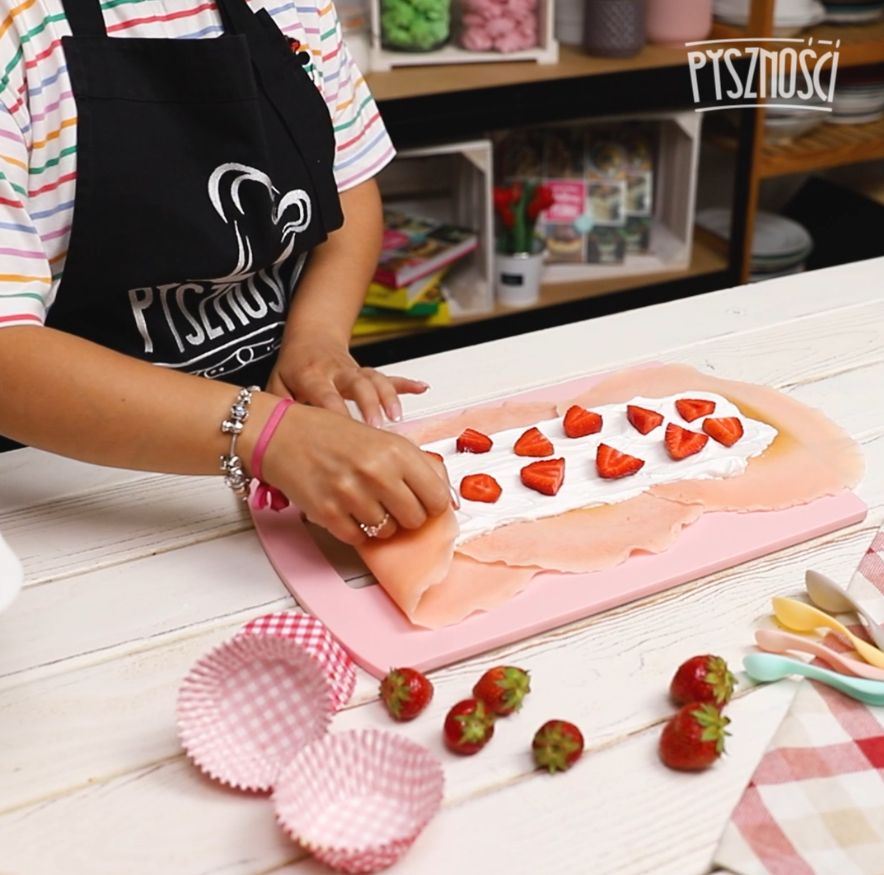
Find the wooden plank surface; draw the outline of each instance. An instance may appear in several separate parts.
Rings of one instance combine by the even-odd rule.
[[[884,259],[627,313],[401,364],[395,371],[428,378],[434,393],[409,403],[413,415],[448,409],[589,372],[650,359],[686,362],[723,376],[764,382],[825,410],[861,441],[870,467],[858,492],[870,506],[869,519],[857,526],[435,673],[437,693],[429,714],[400,730],[440,754],[447,773],[446,806],[396,871],[435,874],[478,860],[523,872],[704,873],[729,812],[789,701],[788,684],[756,689],[744,684],[732,711],[734,734],[729,758],[704,776],[674,775],[657,764],[654,751],[660,725],[672,711],[664,693],[673,668],[690,653],[714,649],[738,663],[775,593],[797,592],[808,565],[846,581],[884,514],[884,407],[876,390],[884,378],[884,302],[878,301]],[[293,605],[258,548],[239,509],[212,478],[169,478],[68,463],[31,450],[0,456],[0,530],[26,559],[29,586],[0,622],[0,874],[95,873],[320,873],[274,828],[267,800],[226,792],[202,778],[182,756],[175,736],[174,703],[178,683],[192,661],[255,615]],[[482,669],[501,661],[526,664],[534,675],[534,690],[522,714],[500,725],[492,745],[477,758],[456,759],[443,752],[438,730],[447,705],[466,694]],[[532,772],[525,748],[534,728],[550,716],[573,717],[585,730],[591,751],[579,768],[555,780]],[[390,725],[375,699],[376,683],[361,672],[354,701],[336,720],[334,728]]]

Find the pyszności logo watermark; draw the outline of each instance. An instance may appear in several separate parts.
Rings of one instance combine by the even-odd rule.
[[[749,38],[705,41],[686,43],[694,103],[698,112],[759,107],[831,112],[838,66],[840,41],[816,40],[811,37],[805,40],[796,38]],[[702,94],[700,71],[711,65],[713,94]],[[745,59],[749,62],[742,77],[736,63]],[[828,67],[829,72],[827,81],[823,76]],[[767,44],[779,44],[768,48]]]

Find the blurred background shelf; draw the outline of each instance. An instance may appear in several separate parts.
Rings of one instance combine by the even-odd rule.
[[[768,178],[796,173],[804,173],[856,163],[884,158],[884,119],[872,123],[856,125],[835,125],[825,124],[808,134],[788,142],[765,143],[762,148],[759,171],[761,178]]]

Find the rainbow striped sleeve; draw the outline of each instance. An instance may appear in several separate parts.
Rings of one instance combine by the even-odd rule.
[[[46,249],[28,211],[29,159],[27,145],[19,125],[3,103],[0,107],[0,327],[44,323],[52,286],[51,271]]]
[[[371,94],[343,39],[340,22],[332,0],[318,0],[321,6],[292,4],[292,18],[287,17],[282,9],[271,10],[282,29],[309,45],[315,67],[314,78],[329,108],[335,131],[337,150],[334,171],[339,191],[345,191],[372,177],[393,158],[395,151]]]

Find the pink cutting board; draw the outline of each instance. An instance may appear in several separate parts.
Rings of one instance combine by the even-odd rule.
[[[431,631],[411,625],[379,585],[351,588],[331,566],[302,521],[298,509],[291,507],[278,513],[267,510],[252,511],[257,533],[273,566],[301,606],[322,620],[358,663],[376,677],[383,677],[392,666],[407,665],[426,671],[484,652],[791,546],[863,520],[868,508],[850,491],[805,505],[780,511],[744,513],[708,513],[683,531],[677,542],[662,554],[636,554],[618,567],[586,574],[542,573],[533,578],[526,590],[500,607],[471,616],[455,625]],[[601,374],[512,396],[507,401],[568,400],[602,379]]]

